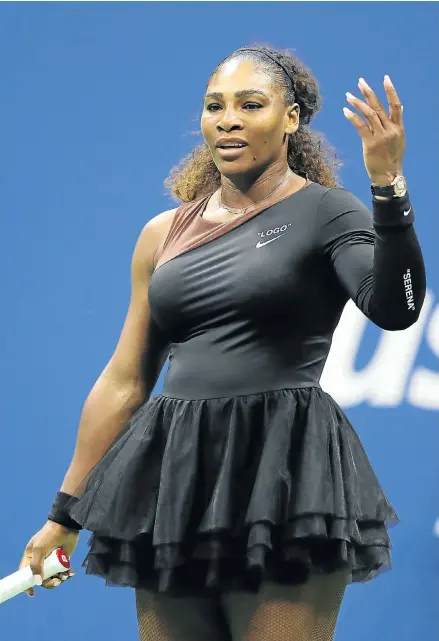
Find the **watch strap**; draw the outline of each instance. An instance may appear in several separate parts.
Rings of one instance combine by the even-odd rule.
[[[389,198],[393,198],[395,197],[395,193],[394,186],[392,185],[380,186],[372,184],[371,187],[372,194],[375,196]]]

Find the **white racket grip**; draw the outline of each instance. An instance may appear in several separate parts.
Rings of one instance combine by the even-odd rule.
[[[34,576],[30,567],[29,565],[0,580],[0,603],[1,603],[21,593],[35,585]],[[43,580],[50,578],[60,572],[64,572],[70,568],[70,563],[69,559],[63,550],[59,548],[55,550],[45,559],[43,569]]]

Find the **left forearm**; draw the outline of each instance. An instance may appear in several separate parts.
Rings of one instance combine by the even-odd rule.
[[[419,316],[425,295],[426,287],[425,269],[421,250],[413,224],[413,209],[408,197],[395,202],[374,204],[374,215],[375,239],[372,277],[362,284],[357,293],[356,303],[373,322],[384,329],[395,330],[407,328],[415,322]]]

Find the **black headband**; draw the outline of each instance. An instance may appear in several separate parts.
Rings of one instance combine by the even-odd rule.
[[[250,51],[258,53],[262,56],[266,56],[282,69],[290,81],[295,94],[295,84],[292,76],[285,66],[280,62],[271,54],[263,50],[258,49],[250,47],[244,47],[236,51],[236,53]]]

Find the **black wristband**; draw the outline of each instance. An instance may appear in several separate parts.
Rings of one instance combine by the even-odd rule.
[[[375,226],[390,227],[407,227],[414,223],[414,212],[407,192],[405,196],[397,198],[393,198],[386,200],[380,200],[373,197],[373,222]]]
[[[70,529],[81,530],[83,527],[71,518],[68,510],[79,500],[75,497],[64,492],[59,491],[56,495],[49,514],[48,519],[65,527]]]

